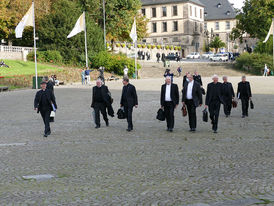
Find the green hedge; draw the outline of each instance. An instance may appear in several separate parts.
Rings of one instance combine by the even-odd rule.
[[[267,64],[268,68],[272,71],[273,71],[273,56],[265,54],[251,53],[253,54],[246,53],[242,53],[241,56],[236,59],[236,63],[235,65],[236,69],[247,72],[253,74],[257,75],[261,75],[262,74],[264,69],[264,65]]]
[[[52,63],[59,64],[63,62],[63,58],[60,53],[59,51],[53,50],[48,50],[46,51],[37,51],[37,61],[39,62]],[[34,61],[34,52],[30,52],[27,56],[27,60],[30,61]]]
[[[128,74],[131,78],[135,71],[135,63],[134,59],[128,58],[127,56],[120,54],[112,54],[105,51],[102,51],[100,52],[94,56],[91,57],[91,67],[94,68],[98,68],[101,66],[105,67],[106,71],[109,72],[113,72],[119,75],[123,75],[123,70],[125,65],[129,68]],[[137,68],[140,69],[140,65],[138,63]]]

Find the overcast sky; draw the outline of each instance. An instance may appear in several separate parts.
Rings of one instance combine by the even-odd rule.
[[[232,3],[234,3],[234,7],[239,9],[242,8],[244,0],[228,0]]]

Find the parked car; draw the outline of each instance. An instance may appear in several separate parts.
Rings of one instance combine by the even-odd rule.
[[[180,61],[180,57],[177,55],[173,53],[171,53],[166,56],[166,60],[173,61],[177,61],[177,59],[178,57]]]
[[[191,53],[185,57],[188,59],[200,59],[200,54],[197,52],[193,52]]]
[[[210,52],[205,52],[207,53],[202,54],[202,58],[205,59],[209,59],[209,58],[214,56],[214,53]]]
[[[224,61],[228,61],[228,54],[226,53],[221,54],[223,53],[218,53],[220,54],[215,54],[214,56],[210,58],[210,61],[215,61],[213,62],[217,61],[224,62]]]

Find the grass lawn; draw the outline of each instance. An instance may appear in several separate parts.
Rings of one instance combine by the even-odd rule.
[[[35,63],[33,62],[27,61],[27,62],[16,60],[4,60],[4,62],[10,67],[8,68],[4,67],[0,67],[0,76],[9,77],[11,77],[17,75],[35,75]],[[40,75],[46,72],[61,71],[62,69],[52,66],[38,63],[37,66],[38,75]]]

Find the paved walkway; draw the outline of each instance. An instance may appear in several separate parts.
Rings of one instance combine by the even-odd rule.
[[[33,104],[34,90],[28,90],[0,93],[0,205],[153,205],[246,206],[265,201],[274,201],[274,157],[273,126],[274,118],[274,104],[273,79],[249,77],[254,93],[255,110],[250,111],[250,116],[244,120],[240,118],[240,108],[233,110],[231,118],[225,118],[222,112],[220,118],[220,129],[218,134],[213,134],[210,129],[210,125],[201,121],[202,108],[198,108],[198,131],[194,134],[188,132],[187,119],[182,117],[180,111],[176,110],[175,130],[172,134],[165,131],[165,123],[155,120],[156,112],[159,106],[159,88],[163,79],[133,81],[137,86],[139,98],[139,108],[134,110],[134,131],[130,133],[126,132],[126,123],[116,118],[110,119],[110,127],[106,128],[102,122],[102,128],[95,130],[92,122],[90,106],[91,87],[83,87],[78,85],[56,88],[55,92],[59,108],[55,123],[52,124],[52,135],[46,139],[42,137],[42,118],[33,111]],[[121,82],[112,82],[108,84],[114,98],[114,107],[117,111],[120,96]],[[22,176],[45,174],[54,175],[52,179],[33,180],[25,180]],[[235,77],[232,81],[236,83],[240,77]],[[210,80],[204,79],[205,83]],[[176,79],[178,83],[182,80]]]

